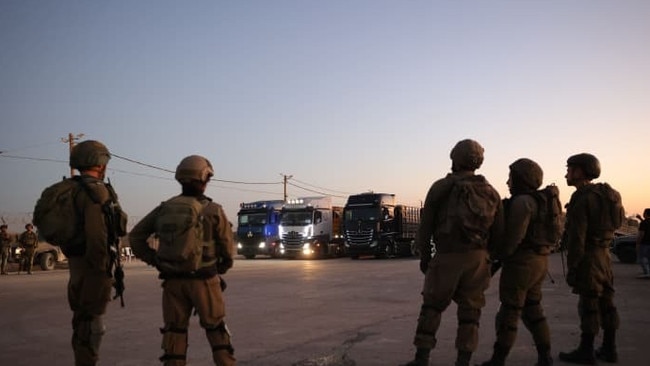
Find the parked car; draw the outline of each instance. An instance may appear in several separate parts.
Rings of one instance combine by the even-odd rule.
[[[42,270],[52,270],[55,268],[56,264],[64,262],[68,260],[59,247],[44,241],[39,241],[34,258],[34,265],[40,266]],[[16,261],[20,262],[22,255],[23,248],[18,247],[16,250]]]
[[[623,236],[618,236],[613,239],[610,249],[611,253],[615,255],[621,263],[637,263],[637,257],[636,244],[637,236],[635,235],[621,235]]]

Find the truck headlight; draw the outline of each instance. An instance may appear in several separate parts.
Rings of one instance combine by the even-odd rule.
[[[261,243],[257,246],[261,249],[264,249],[266,247],[266,243],[264,242],[259,242]]]

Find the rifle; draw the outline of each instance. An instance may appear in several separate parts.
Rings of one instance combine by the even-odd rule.
[[[109,181],[106,185],[111,195],[111,199],[103,205],[103,210],[105,215],[108,232],[107,246],[110,259],[108,265],[107,272],[109,276],[114,278],[113,286],[116,291],[113,300],[120,298],[121,307],[125,307],[123,295],[125,290],[124,277],[125,277],[121,261],[120,244],[120,238],[118,234],[118,230],[121,234],[122,230],[118,227],[119,223],[119,218],[117,216],[119,208],[116,202],[114,191]]]

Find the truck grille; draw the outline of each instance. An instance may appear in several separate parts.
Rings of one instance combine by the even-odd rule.
[[[346,230],[345,235],[347,241],[349,245],[368,245],[372,242],[374,231],[373,229],[368,229],[366,230]]]
[[[287,248],[298,248],[302,247],[304,236],[303,238],[303,234],[296,231],[291,231],[282,235],[282,240]]]

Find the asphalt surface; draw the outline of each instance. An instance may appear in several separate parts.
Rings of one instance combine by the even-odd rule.
[[[418,269],[418,260],[396,259],[385,260],[340,258],[327,260],[237,259],[234,268],[224,276],[229,285],[226,291],[227,320],[240,366],[347,366],[398,365],[411,359],[414,351],[412,341],[420,304],[420,292],[423,278]],[[33,275],[11,273],[0,278],[0,364],[13,366],[72,365],[70,314],[66,300],[67,269],[61,267],[53,271],[35,270]],[[107,330],[101,349],[100,365],[123,366],[159,365],[161,314],[161,288],[155,270],[138,261],[126,263],[126,308],[121,308],[118,300],[111,303],[105,318]],[[650,280],[635,279],[640,270],[638,265],[623,264],[614,259],[616,302],[621,316],[621,328],[618,335],[619,365],[647,365],[646,352],[650,321]],[[573,349],[579,341],[577,298],[564,283],[561,256],[553,253],[550,258],[549,280],[545,282],[543,303],[550,324],[555,365],[563,365],[556,353]],[[479,347],[471,362],[479,363],[490,358],[494,338],[494,316],[498,307],[498,274],[486,294],[488,300],[481,319]],[[453,365],[455,359],[456,309],[453,304],[443,315],[437,348],[432,352],[431,365]],[[212,365],[210,350],[197,318],[193,316],[190,329],[188,365]],[[530,335],[521,324],[517,341],[508,359],[507,365],[533,365],[537,359]]]

